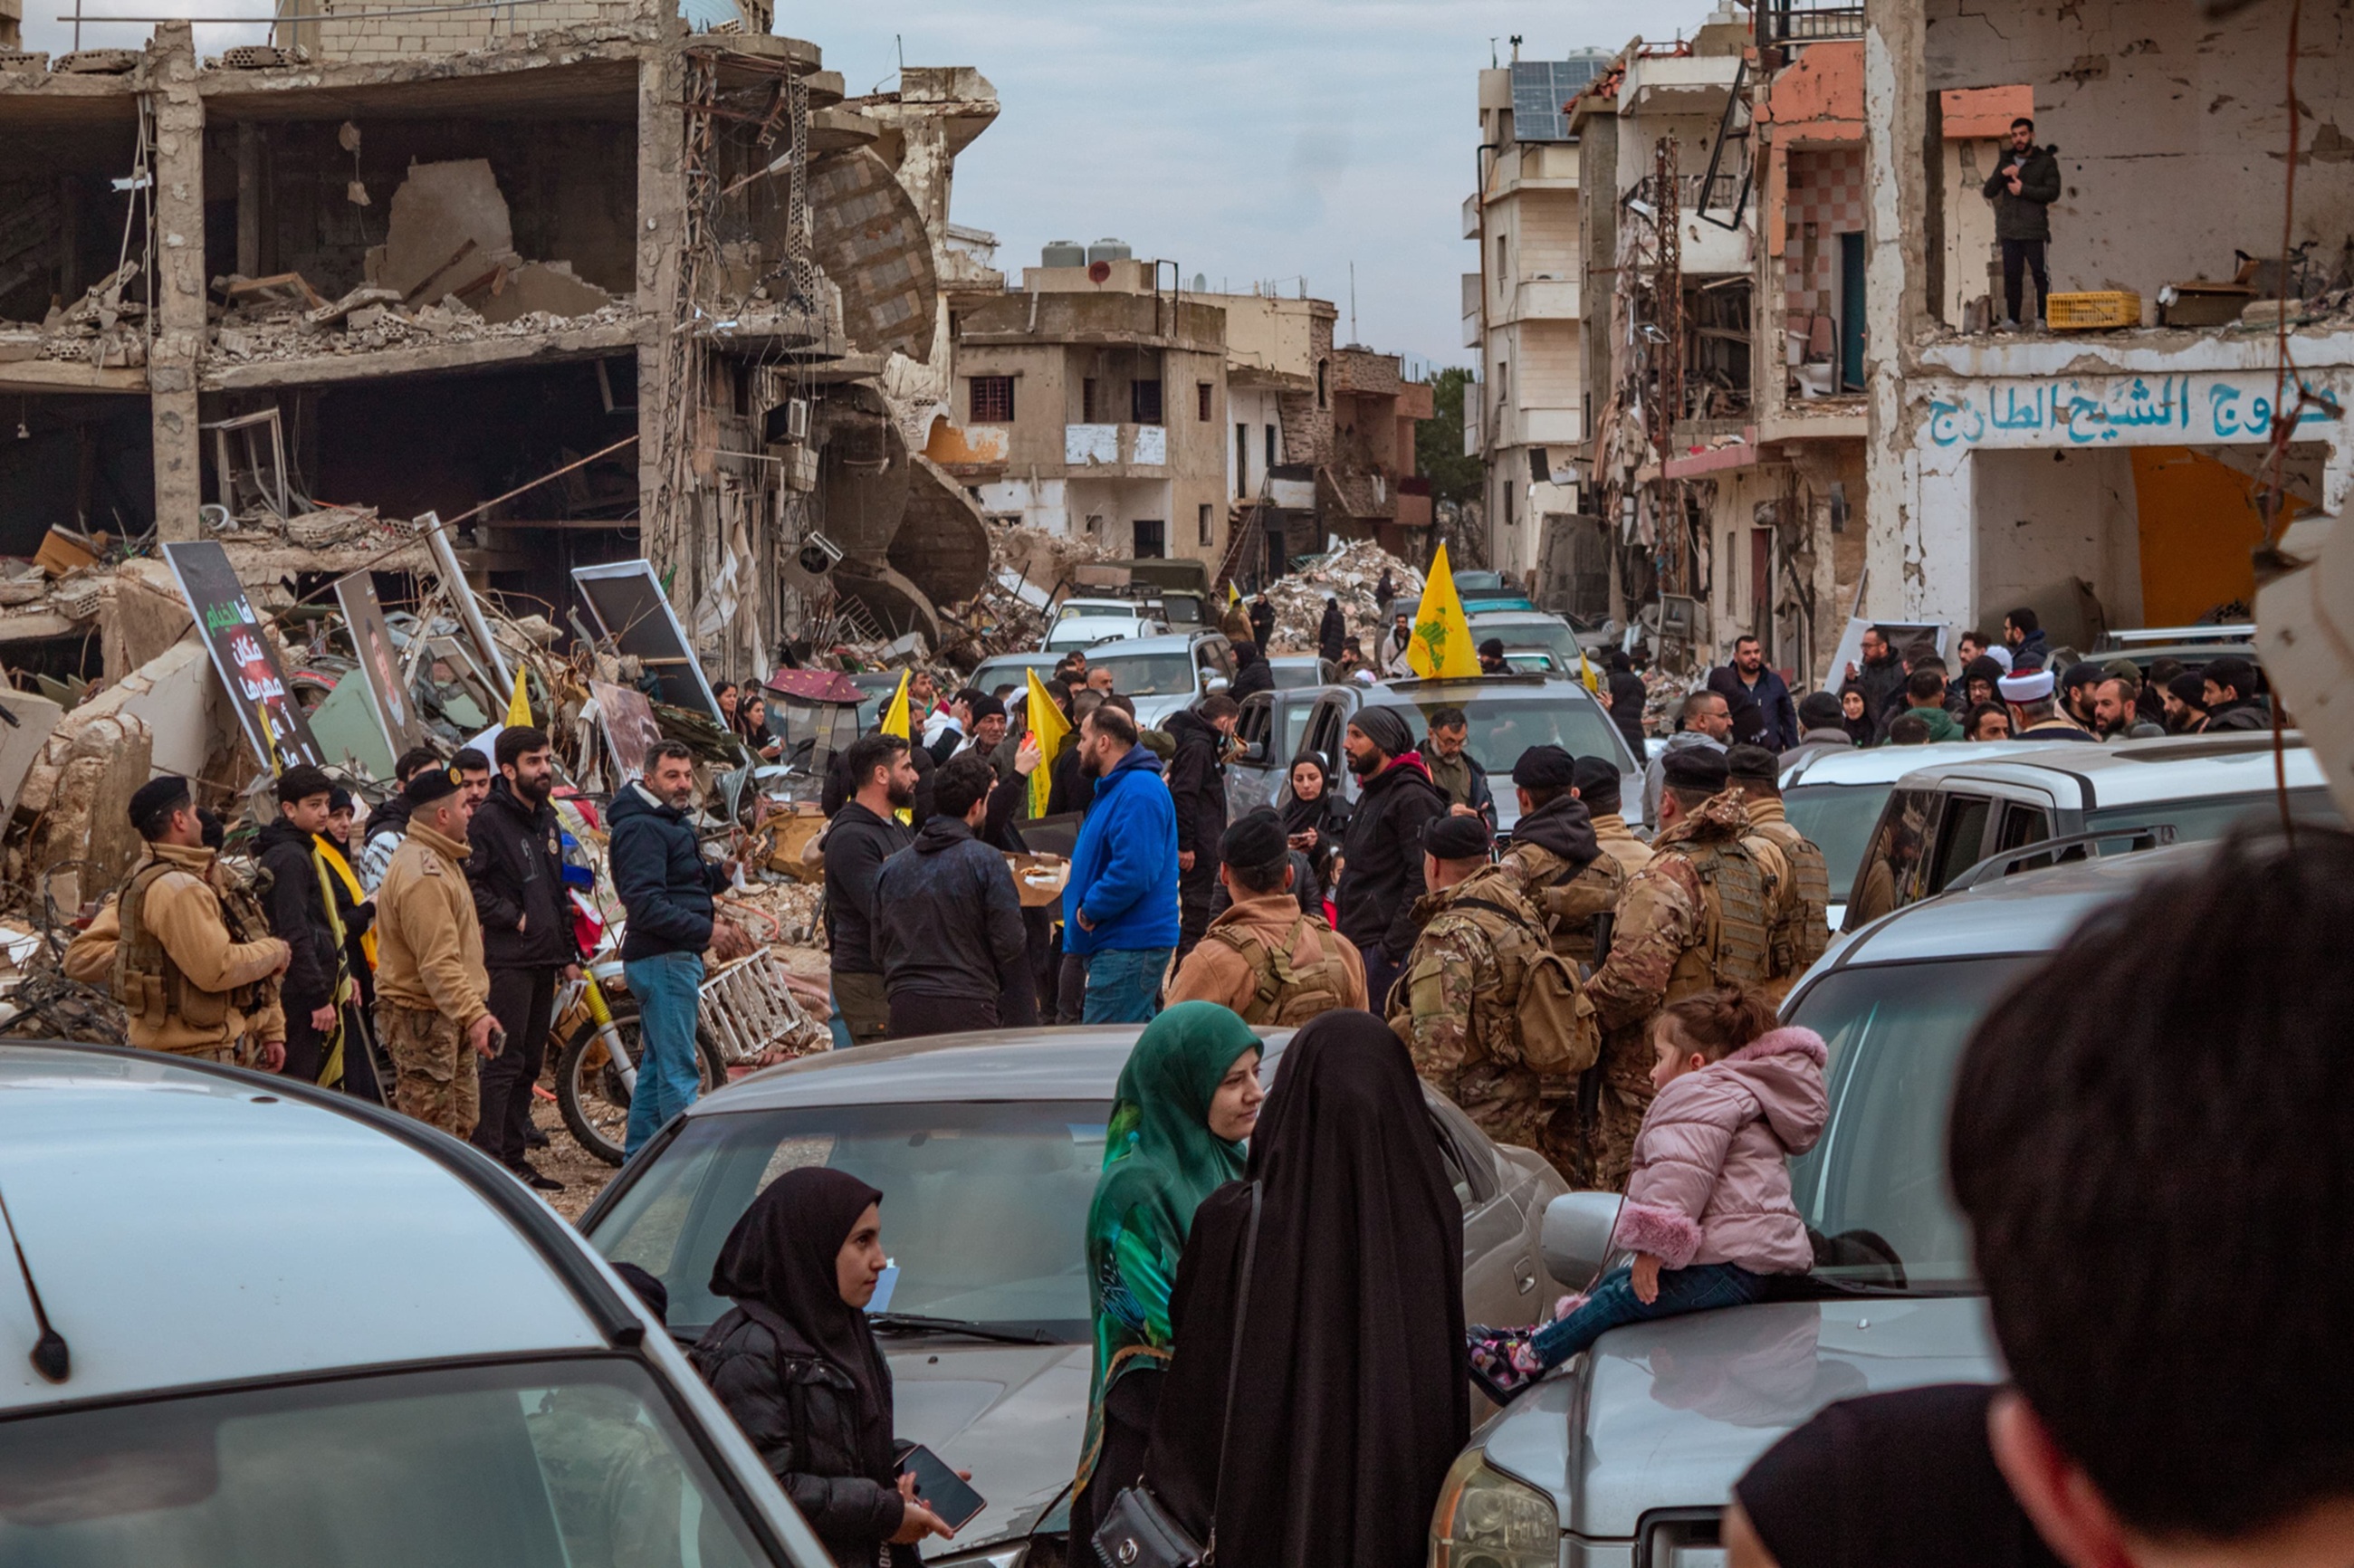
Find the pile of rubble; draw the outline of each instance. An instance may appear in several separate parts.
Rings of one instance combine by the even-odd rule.
[[[560,329],[626,324],[637,319],[633,305],[611,302],[574,316],[535,310],[493,322],[454,295],[410,309],[387,291],[363,287],[316,309],[224,320],[216,332],[216,355],[228,362],[252,362],[532,336]]]
[[[1069,582],[1074,567],[1111,558],[1111,553],[1094,540],[1055,534],[1023,524],[992,522],[989,526],[991,559],[988,579],[980,594],[962,605],[939,609],[944,637],[939,658],[967,671],[985,658],[1038,648],[1047,630],[1049,608],[1055,588]]]
[[[1374,653],[1384,622],[1374,592],[1385,570],[1390,575],[1396,601],[1411,609],[1418,600],[1424,585],[1421,572],[1371,541],[1356,541],[1310,567],[1270,583],[1265,590],[1277,613],[1274,652],[1297,653],[1316,652],[1326,597],[1337,599],[1347,619],[1349,635],[1358,638],[1361,649],[1369,660]]]

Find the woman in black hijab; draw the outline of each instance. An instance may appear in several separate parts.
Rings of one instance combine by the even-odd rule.
[[[1226,1184],[1197,1209],[1172,1296],[1175,1351],[1156,1416],[1143,1480],[1156,1499],[1204,1544],[1214,1537],[1220,1568],[1420,1568],[1442,1481],[1468,1437],[1469,1387],[1462,1338],[1462,1212],[1442,1165],[1435,1129],[1406,1050],[1370,1012],[1347,1009],[1321,1014],[1292,1038],[1252,1139],[1246,1182]],[[1245,1316],[1236,1319],[1254,1182],[1261,1192],[1261,1210]],[[1220,1446],[1231,1361],[1239,1416]]]
[[[895,1456],[892,1378],[864,1313],[885,1262],[879,1238],[879,1192],[841,1170],[807,1166],[788,1171],[759,1194],[730,1233],[715,1266],[710,1289],[735,1301],[690,1352],[690,1359],[776,1476],[777,1481],[841,1565],[870,1568],[885,1560],[895,1568],[918,1568],[916,1542],[950,1532],[899,1478]]]
[[[1289,768],[1290,787],[1285,797],[1282,811],[1288,847],[1306,854],[1317,885],[1310,891],[1316,906],[1322,906],[1334,885],[1334,863],[1348,820],[1348,808],[1332,787],[1330,770],[1321,758],[1314,752],[1303,752],[1294,758]]]

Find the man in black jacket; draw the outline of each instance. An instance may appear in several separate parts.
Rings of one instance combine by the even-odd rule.
[[[2017,329],[2022,323],[2022,272],[2032,273],[2036,294],[2038,324],[2045,318],[2049,291],[2046,249],[2051,237],[2049,207],[2062,193],[2055,147],[2038,148],[2034,143],[2034,122],[2022,116],[2010,126],[2007,159],[1983,185],[1982,193],[1995,207],[1997,238],[2001,248],[2008,325]]]
[[[1407,725],[1396,709],[1368,706],[1350,721],[1344,742],[1351,771],[1361,780],[1362,793],[1349,821],[1342,842],[1343,868],[1337,891],[1338,930],[1358,948],[1364,961],[1368,999],[1378,1012],[1419,934],[1412,912],[1425,892],[1423,834],[1430,820],[1448,814],[1447,803],[1416,751]]]
[[[1248,609],[1248,619],[1253,633],[1253,640],[1261,651],[1270,649],[1277,622],[1277,612],[1263,588],[1253,598]]]
[[[1335,598],[1328,594],[1320,620],[1319,633],[1319,646],[1321,658],[1338,662],[1342,656],[1347,638],[1347,620]]]
[[[291,956],[279,990],[287,1028],[285,1075],[332,1087],[343,1085],[341,1009],[352,998],[351,982],[315,836],[327,825],[334,782],[322,768],[300,763],[281,773],[276,783],[277,816],[257,836],[257,859],[270,874],[268,912],[273,934],[287,943]]]
[[[881,964],[874,950],[877,879],[885,861],[914,842],[914,830],[899,821],[895,812],[913,805],[917,777],[911,747],[901,737],[878,733],[861,738],[845,750],[845,771],[854,791],[833,816],[823,841],[824,904],[832,995],[855,1044],[871,1044],[889,1033],[889,1008]]]
[[[1272,690],[1275,683],[1271,666],[1264,656],[1259,643],[1246,640],[1232,644],[1238,671],[1227,694],[1237,702],[1258,692]]]
[[[1627,740],[1635,757],[1639,760],[1646,758],[1644,716],[1649,692],[1640,676],[1633,671],[1631,659],[1624,651],[1613,650],[1606,656],[1607,677],[1606,688],[1609,694],[1611,721]]]
[[[640,1055],[625,1142],[625,1158],[634,1155],[668,1120],[694,1101],[700,1088],[697,1036],[704,950],[710,947],[724,959],[745,955],[736,927],[717,926],[714,895],[732,881],[736,862],[703,860],[690,810],[695,789],[694,754],[678,741],[663,741],[651,747],[642,779],[621,789],[609,807],[610,873],[628,920],[621,950],[626,985],[639,1004]]]
[[[877,877],[875,946],[889,1000],[890,1036],[897,1038],[1035,1022],[1034,991],[1027,973],[1027,945],[1019,897],[1003,854],[977,839],[996,779],[985,757],[967,753],[944,766],[936,783],[936,812],[912,844],[885,862]],[[1018,1009],[1029,999],[1028,1017],[1001,1017],[1001,996]]]
[[[1192,709],[1172,715],[1164,726],[1177,745],[1167,779],[1175,809],[1180,875],[1181,933],[1175,958],[1180,964],[1206,931],[1218,883],[1218,848],[1227,822],[1223,748],[1236,728],[1240,705],[1226,694],[1212,694]]]
[[[564,882],[560,824],[549,800],[554,782],[548,736],[535,726],[513,726],[501,730],[493,749],[498,776],[469,821],[467,874],[482,936],[489,1006],[505,1037],[500,1054],[479,1064],[480,1111],[469,1140],[540,1192],[562,1191],[565,1183],[538,1172],[526,1160],[533,1088],[542,1070],[557,979],[578,979],[580,957]]]

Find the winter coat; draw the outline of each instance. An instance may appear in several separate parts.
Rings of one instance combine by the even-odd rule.
[[[257,1043],[283,1042],[287,1030],[274,990],[263,992],[250,1018],[228,1001],[228,994],[269,979],[283,949],[281,940],[257,929],[241,932],[250,940],[232,940],[219,885],[226,878],[209,848],[151,842],[148,858],[171,863],[175,869],[151,881],[139,909],[140,924],[155,938],[189,985],[224,999],[220,1022],[196,1025],[174,1013],[156,1019],[136,1011],[127,1013],[127,1034],[133,1047],[174,1053],[207,1053],[249,1036]],[[110,990],[117,948],[122,938],[119,891],[106,899],[90,927],[73,940],[62,961],[67,977],[85,984]]]
[[[1887,722],[1881,726],[1883,738],[1897,718],[1910,716],[1920,719],[1929,727],[1929,742],[1934,744],[1964,739],[1963,730],[1951,713],[1942,705],[1921,707],[1906,704],[1891,711]]]
[[[1227,694],[1238,703],[1255,694],[1274,689],[1275,683],[1272,670],[1265,657],[1255,659],[1246,667],[1237,672]]]
[[[1823,753],[1853,749],[1854,743],[1842,726],[1804,730],[1796,746],[1782,752],[1777,759],[1779,768],[1786,770]]]
[[[822,1357],[784,1319],[758,1303],[735,1305],[717,1320],[689,1353],[691,1361],[735,1421],[788,1498],[841,1565],[871,1568],[885,1549],[894,1568],[917,1568],[920,1558],[913,1545],[882,1546],[904,1521],[904,1505],[898,1494],[860,1473],[858,1387],[848,1373]],[[882,1363],[885,1399],[890,1393],[888,1365]]]
[[[1272,604],[1262,597],[1253,599],[1248,611],[1248,618],[1254,640],[1263,655],[1269,652],[1277,622],[1276,611]]]
[[[1755,703],[1761,711],[1765,732],[1757,743],[1777,752],[1797,745],[1799,728],[1794,701],[1785,680],[1769,666],[1761,665],[1755,685],[1747,684],[1737,667],[1729,664],[1712,671],[1707,681],[1708,689],[1724,696],[1730,709],[1736,710],[1744,704]]]
[[[1097,784],[1072,854],[1071,871],[1064,894],[1065,952],[1083,956],[1100,951],[1174,948],[1180,935],[1179,888],[1176,809],[1157,757],[1142,744],[1131,747]],[[1084,911],[1094,928],[1083,928],[1077,916]]]
[[[716,913],[713,896],[727,881],[720,866],[703,860],[686,810],[663,804],[640,784],[633,783],[615,794],[606,815],[610,828],[609,864],[615,888],[629,920],[620,954],[625,962],[682,951],[699,955],[710,945]]]
[[[371,811],[366,824],[366,836],[354,868],[365,892],[373,895],[380,885],[392,856],[406,832],[412,808],[405,794],[396,794]]]
[[[1892,704],[1902,705],[1902,694],[1907,675],[1901,657],[1892,652],[1888,658],[1878,662],[1865,661],[1860,663],[1852,683],[1864,694],[1866,716],[1872,724],[1872,742],[1884,739],[1886,720],[1883,715]]]
[[[1175,809],[1177,853],[1195,855],[1195,874],[1202,874],[1216,863],[1227,817],[1224,767],[1219,756],[1225,738],[1214,726],[1192,711],[1182,711],[1171,716],[1165,727],[1176,742],[1176,754],[1167,771],[1167,783]]]
[[[2207,732],[2224,730],[2251,731],[2269,731],[2273,726],[2268,696],[2260,696],[2250,699],[2236,699],[2219,705],[2210,712],[2205,727]]]
[[[257,860],[273,879],[265,903],[273,933],[290,945],[290,962],[281,984],[281,1002],[288,1018],[307,1023],[310,1013],[333,1001],[342,975],[342,948],[337,942],[318,864],[314,835],[295,826],[281,815],[262,828],[256,840]]]
[[[1660,755],[1648,763],[1643,796],[1644,821],[1656,826],[1659,820],[1660,799],[1664,789],[1664,761],[1670,754],[1699,747],[1710,747],[1722,752],[1727,749],[1724,743],[1700,732],[1683,730],[1669,737]]]
[[[1813,1148],[1827,1121],[1826,1049],[1819,1036],[1800,1027],[1774,1030],[1722,1059],[1675,1079],[1653,1099],[1636,1137],[1631,1172],[1613,1245],[1652,1254],[1669,1269],[1727,1262],[1760,1274],[1804,1273],[1813,1266],[1812,1248],[1794,1202],[1787,1160]]]
[[[1496,819],[1495,801],[1487,771],[1468,749],[1458,753],[1452,762],[1438,757],[1434,748],[1422,754],[1425,767],[1449,803],[1466,805],[1479,814],[1493,828]]]
[[[1447,814],[1447,799],[1432,780],[1417,752],[1409,752],[1394,758],[1383,771],[1364,782],[1347,825],[1341,848],[1344,863],[1337,891],[1338,931],[1363,950],[1378,947],[1392,962],[1402,962],[1418,938],[1414,907],[1425,893],[1422,835],[1430,819]]]
[[[1343,654],[1347,632],[1345,616],[1336,604],[1329,604],[1322,615],[1320,624],[1319,641],[1321,658],[1337,662]]]
[[[467,874],[482,930],[485,965],[491,969],[558,968],[580,960],[563,874],[560,825],[551,804],[527,807],[504,777],[496,779],[469,823]]]
[[[2047,633],[2040,628],[2025,635],[2020,645],[2012,651],[2011,670],[2016,673],[2042,668],[2050,662],[2051,649]]]
[[[1630,672],[1611,672],[1607,677],[1607,688],[1611,701],[1610,717],[1638,759],[1645,756],[1644,710],[1648,700],[1648,689],[1639,676]]]
[[[2031,148],[2023,156],[2004,150],[1998,166],[1982,186],[1982,194],[1995,204],[1997,239],[2020,241],[2045,240],[2050,238],[2049,206],[2062,195],[2062,177],[2056,156],[2056,146]],[[2020,191],[2015,196],[2009,189],[2005,171],[2016,161],[2020,168]]]
[[[879,816],[853,799],[836,811],[823,839],[824,916],[832,973],[880,974],[883,968],[874,950],[878,875],[886,860],[914,842],[914,832],[893,818]]]
[[[881,968],[887,993],[994,1000],[1023,969],[1027,949],[1022,910],[1010,870],[1002,853],[979,841],[963,821],[942,814],[929,821],[912,844],[885,861],[876,878],[874,955]],[[1002,1019],[1010,1024],[1035,1020]]]
[[[462,846],[421,825],[410,826],[376,895],[379,962],[376,984],[380,1000],[412,1010],[440,1012],[464,1031],[488,1012],[488,988],[479,917],[464,876]]]

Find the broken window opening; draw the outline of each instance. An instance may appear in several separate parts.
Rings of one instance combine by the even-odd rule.
[[[1014,378],[1010,376],[973,376],[969,380],[969,424],[1011,424],[1015,418]]]
[[[1132,381],[1130,385],[1132,422],[1141,425],[1160,425],[1163,423],[1162,384],[1159,379]]]

